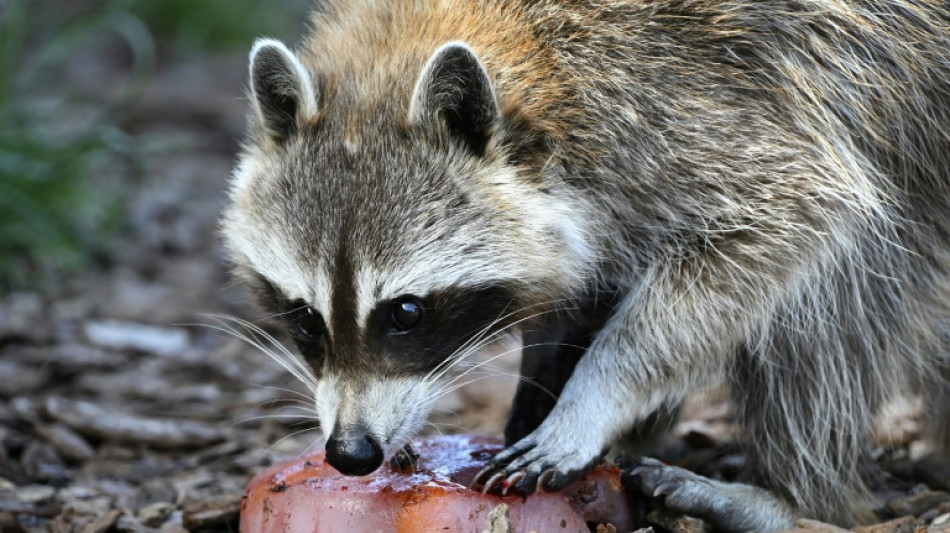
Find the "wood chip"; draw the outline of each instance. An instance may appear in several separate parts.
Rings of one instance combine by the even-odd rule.
[[[189,530],[204,529],[219,530],[236,530],[239,519],[241,503],[241,495],[233,494],[213,499],[194,501],[186,501],[183,505],[183,526]]]
[[[674,533],[709,533],[713,530],[710,525],[704,521],[700,519],[679,514],[673,512],[665,509],[655,509],[647,514],[647,521],[655,525]]]
[[[115,525],[115,524],[122,512],[117,509],[113,509],[102,515],[91,522],[87,524],[81,529],[81,533],[104,533]]]
[[[157,527],[164,523],[175,510],[176,506],[167,502],[156,502],[143,507],[138,514],[138,518],[145,526],[152,527]]]
[[[215,427],[186,420],[165,420],[140,417],[112,409],[107,409],[91,403],[73,401],[62,398],[48,398],[44,406],[47,414],[57,420],[83,434],[101,439],[137,443],[163,448],[185,448],[202,447],[223,441],[226,436],[224,432]]]
[[[61,424],[43,424],[35,427],[36,432],[50,444],[60,456],[68,461],[77,462],[85,461],[90,459],[94,456],[95,451],[87,441],[73,430]]]
[[[11,398],[26,394],[42,386],[46,379],[46,373],[33,367],[19,364],[7,361],[0,361],[0,397]]]
[[[941,504],[950,501],[950,494],[940,491],[928,491],[917,494],[892,500],[886,504],[887,509],[897,516],[912,515],[917,516],[924,512],[936,507]]]
[[[914,516],[905,516],[879,524],[853,528],[856,533],[915,533],[917,529],[917,524]]]
[[[186,349],[190,343],[189,333],[185,329],[177,328],[161,327],[136,323],[110,320],[91,322],[87,323],[84,329],[85,336],[93,343],[99,346],[116,350],[133,350],[167,356],[173,355]]]
[[[36,326],[45,322],[44,318],[47,311],[47,304],[40,295],[31,293],[13,293],[0,300],[0,340],[25,340],[36,343],[42,343],[48,340],[50,336],[49,329]]]
[[[486,521],[486,526],[482,533],[512,533],[512,527],[509,512],[509,507],[505,504],[500,504],[490,511]]]
[[[779,533],[789,533],[793,532],[800,533],[848,533],[850,531],[834,525],[810,519],[799,519],[795,521],[795,528],[785,530]]]
[[[932,523],[928,526],[927,531],[929,533],[950,533],[950,513],[945,513],[935,518]]]

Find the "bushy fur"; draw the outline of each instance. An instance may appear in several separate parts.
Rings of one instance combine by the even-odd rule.
[[[238,263],[246,264],[321,311],[336,328],[362,328],[360,319],[340,315],[341,298],[329,287],[342,270],[357,271],[354,295],[367,309],[388,295],[443,286],[508,284],[524,305],[610,293],[617,298],[548,421],[564,433],[578,413],[607,409],[593,453],[661,404],[675,402],[716,376],[729,380],[759,481],[805,514],[844,523],[853,521],[866,495],[858,470],[871,418],[883,401],[914,383],[947,390],[950,312],[950,7],[943,1],[911,0],[800,1],[676,0],[436,0],[327,1],[314,16],[312,34],[297,55],[314,87],[317,111],[303,114],[286,140],[268,134],[259,119],[240,163],[224,228]],[[482,154],[472,154],[436,121],[413,121],[409,108],[421,70],[440,45],[461,40],[473,50],[490,77],[499,113]],[[938,429],[950,422],[945,403],[934,407]],[[567,448],[583,445],[584,436],[558,438]]]

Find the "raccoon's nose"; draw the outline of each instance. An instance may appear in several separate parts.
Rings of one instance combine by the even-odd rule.
[[[358,428],[337,429],[326,443],[326,459],[328,463],[344,475],[355,476],[367,475],[375,470],[382,464],[384,456],[382,448],[375,438],[364,429]]]

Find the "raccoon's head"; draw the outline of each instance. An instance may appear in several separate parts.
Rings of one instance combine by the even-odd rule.
[[[507,122],[489,74],[474,52],[462,43],[446,43],[412,71],[391,74],[409,79],[403,94],[396,79],[389,98],[372,98],[361,92],[359,83],[338,75],[329,80],[277,41],[260,40],[251,52],[250,83],[254,112],[251,137],[234,172],[230,201],[221,226],[236,266],[263,294],[264,305],[284,320],[312,374],[316,408],[327,437],[327,460],[341,472],[352,475],[366,475],[422,428],[433,401],[447,388],[446,372],[459,368],[458,362],[518,319],[550,309],[583,278],[581,263],[587,259],[583,229],[567,200],[514,163],[501,136]]]

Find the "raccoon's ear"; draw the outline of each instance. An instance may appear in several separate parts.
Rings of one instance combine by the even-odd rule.
[[[271,39],[259,39],[250,52],[250,84],[254,105],[258,120],[268,136],[279,141],[289,137],[301,123],[313,117],[317,112],[316,94],[309,74],[295,54],[279,41]]]
[[[423,124],[433,119],[443,120],[451,133],[460,139],[477,154],[483,154],[492,130],[501,116],[492,84],[487,72],[472,49],[463,42],[450,42],[440,46],[428,61],[416,83],[409,110],[409,118],[412,123]]]

